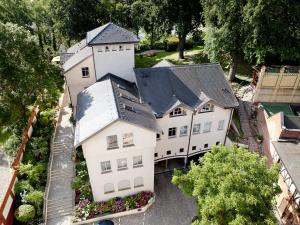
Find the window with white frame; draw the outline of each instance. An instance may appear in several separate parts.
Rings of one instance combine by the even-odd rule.
[[[123,51],[123,46],[121,44],[119,47],[119,51]]]
[[[179,116],[186,115],[186,113],[184,109],[180,107],[179,107],[177,108],[176,108],[172,111],[170,113],[170,117],[174,117]]]
[[[134,169],[136,167],[142,167],[143,165],[142,156],[140,155],[138,156],[134,156],[133,159],[133,165]]]
[[[193,134],[199,134],[200,132],[201,124],[194,124],[193,127]]]
[[[106,183],[104,186],[104,194],[107,194],[115,192],[114,191],[114,184],[112,183]]]
[[[108,136],[106,137],[107,141],[107,149],[113,149],[118,148],[118,142],[117,135],[110,135],[112,136]]]
[[[125,158],[120,158],[122,159],[117,159],[117,162],[118,170],[122,170],[127,169],[127,159]]]
[[[82,77],[84,78],[88,78],[89,76],[89,68],[87,67],[83,67],[81,68],[82,70]]]
[[[160,134],[158,132],[156,135],[156,140],[160,140],[161,138]]]
[[[133,133],[131,132],[129,133],[124,133],[123,136],[123,147],[131,146],[134,145],[133,138]]]
[[[200,110],[199,113],[208,112],[209,112],[213,111],[214,107],[214,105],[210,103],[205,104]]]
[[[134,188],[143,187],[144,185],[144,178],[142,177],[137,177],[135,178],[134,179]]]
[[[111,165],[110,161],[105,161],[101,162],[101,167],[102,173],[103,173],[111,172]]]
[[[169,128],[168,133],[169,138],[176,137],[176,127],[172,127],[174,128]]]
[[[118,182],[118,189],[119,191],[126,190],[130,189],[130,181],[128,180],[122,180]]]
[[[224,120],[220,120],[218,123],[218,130],[223,130],[224,128],[224,123],[225,121]]]
[[[188,131],[188,126],[181,126],[180,129],[180,136],[186,136]]]
[[[203,133],[206,133],[211,131],[212,122],[205,122],[203,130]]]
[[[111,51],[109,49],[109,46],[105,46],[105,51],[107,52]]]

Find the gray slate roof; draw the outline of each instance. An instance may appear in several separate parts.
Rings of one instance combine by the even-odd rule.
[[[67,53],[75,53],[79,51],[85,47],[87,46],[87,42],[86,39],[81,40],[80,42],[76,43],[69,48],[67,49]]]
[[[138,88],[143,101],[150,105],[157,116],[162,116],[178,101],[194,109],[196,109],[201,104],[211,100],[222,107],[227,108],[237,107],[238,103],[224,75],[224,73],[220,65],[212,63],[210,64],[192,65],[150,68],[138,69],[134,69]]]
[[[83,61],[85,59],[93,54],[92,49],[92,48],[87,46],[81,50],[70,57],[62,66],[62,67],[65,73],[66,72],[71,69],[79,63]]]
[[[296,116],[284,115],[284,126],[288,129],[295,129],[300,130],[300,117],[298,116]]]
[[[73,53],[67,53],[63,52],[65,53],[60,53],[60,64],[62,65],[75,54]]]
[[[141,104],[139,98],[137,88],[134,83],[131,83],[123,79],[111,74],[107,74],[97,82],[83,91],[78,95],[77,104],[75,139],[75,146],[79,146],[84,141],[117,120],[125,121],[150,130],[157,131],[155,115],[154,117],[150,107],[146,104]]]
[[[284,165],[292,179],[295,185],[298,190],[299,193],[300,191],[300,145],[295,143],[287,142],[272,142],[273,146],[274,146],[276,151]]]
[[[136,35],[129,31],[112,23],[108,23],[93,30],[88,32],[86,40],[88,45],[97,45],[106,44],[125,43],[135,43],[139,42],[139,40]]]
[[[173,64],[167,60],[163,59],[165,60],[162,60],[153,66],[153,68],[160,67],[165,67],[174,66],[174,64]]]

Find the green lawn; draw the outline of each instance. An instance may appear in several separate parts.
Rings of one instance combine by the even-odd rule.
[[[191,64],[196,63],[194,64],[208,63],[210,62],[207,56],[204,51],[203,46],[197,46],[189,50],[185,51],[185,59],[183,60],[179,60],[178,57],[178,52],[159,52],[152,56],[146,56],[138,55],[138,53],[135,57],[135,66],[138,68],[144,68],[151,67],[162,60],[167,60],[174,64],[178,65],[185,64]],[[244,84],[248,84],[251,82],[252,78],[252,70],[251,65],[250,65],[243,61],[243,62],[238,65],[236,78],[239,83]],[[223,69],[226,75],[228,74],[229,68],[230,67],[223,67]]]
[[[138,68],[144,68],[151,67],[162,60],[167,60],[173,63],[174,64],[189,64],[193,62],[191,61],[199,61],[195,63],[202,63],[209,62],[209,61],[206,56],[203,52],[203,46],[198,46],[186,51],[185,50],[185,55],[186,59],[182,60],[178,60],[178,52],[161,52],[157,53],[153,56],[148,56],[136,55],[135,60],[135,66]]]

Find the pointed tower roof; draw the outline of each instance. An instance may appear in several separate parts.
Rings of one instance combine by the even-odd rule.
[[[98,45],[107,44],[126,43],[135,43],[139,42],[139,40],[135,34],[129,31],[110,22],[93,30],[88,32],[86,40],[88,45]]]

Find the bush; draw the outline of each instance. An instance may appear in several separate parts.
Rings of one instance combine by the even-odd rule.
[[[15,134],[13,134],[5,143],[3,147],[4,152],[9,156],[13,158],[14,158],[19,149],[19,147],[21,143],[21,137]]]
[[[19,180],[15,185],[14,189],[16,197],[17,196],[19,196],[21,192],[25,191],[24,190],[28,192],[30,192],[34,190],[34,189],[31,184],[30,184],[28,180]]]
[[[30,149],[37,160],[42,160],[42,161],[46,160],[48,155],[49,149],[49,147],[48,138],[42,136],[40,137],[32,137],[30,141]]]
[[[56,121],[55,122],[56,116],[56,110],[54,109],[47,109],[45,110],[41,112],[40,111],[39,122],[40,124],[45,127],[51,125],[49,126],[54,126]]]
[[[35,216],[35,210],[34,206],[28,204],[24,204],[24,205],[19,206],[15,212],[15,216],[18,221],[26,223],[33,219]]]
[[[33,187],[37,189],[45,185],[47,174],[46,172],[47,168],[47,164],[45,163],[38,163],[35,165],[29,163],[27,164],[21,164],[19,170],[19,174],[27,179]]]
[[[43,194],[43,192],[41,191],[36,190],[31,192],[27,195],[27,200],[30,204],[34,205],[35,208],[38,215],[41,215],[42,213]]]

